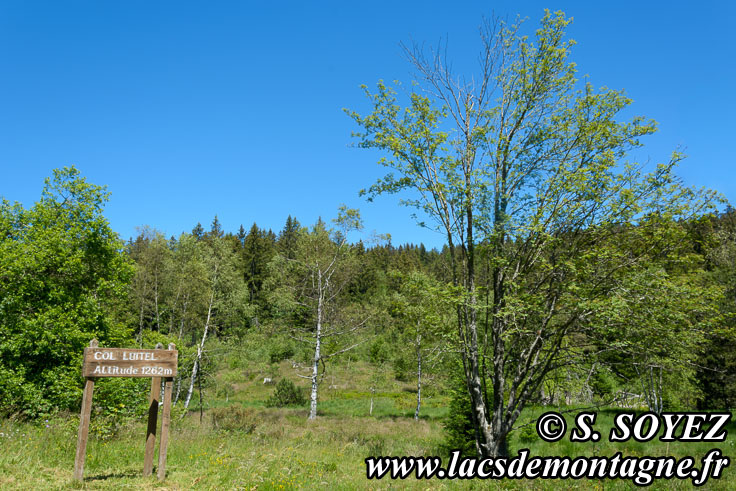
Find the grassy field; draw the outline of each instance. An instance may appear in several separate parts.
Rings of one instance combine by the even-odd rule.
[[[0,422],[0,489],[387,489],[391,488],[426,489],[629,489],[635,487],[630,481],[565,480],[561,481],[465,481],[366,480],[364,459],[369,456],[440,456],[447,460],[442,423],[448,399],[437,389],[430,391],[423,407],[423,417],[418,422],[412,419],[415,396],[409,383],[396,382],[388,372],[377,377],[368,364],[354,363],[334,367],[325,379],[320,402],[320,418],[308,423],[306,408],[288,409],[265,408],[264,404],[274,387],[262,384],[264,376],[293,378],[304,386],[290,362],[257,365],[248,370],[226,364],[220,367],[208,392],[212,394],[201,421],[198,409],[174,421],[168,455],[166,481],[141,477],[145,431],[144,418],[128,422],[113,435],[91,432],[83,484],[72,480],[78,416],[61,415],[34,423]],[[729,439],[723,443],[608,443],[606,437],[617,410],[600,411],[596,427],[605,437],[598,443],[575,444],[566,439],[550,444],[537,439],[520,441],[521,431],[514,432],[510,443],[512,451],[529,447],[531,455],[610,456],[619,451],[630,456],[691,455],[698,461],[712,448],[720,448],[726,456],[735,457],[736,426],[729,426]],[[703,489],[736,489],[736,472],[731,465],[720,480],[710,480]],[[650,489],[691,489],[691,481],[656,481]],[[521,416],[521,422],[529,421],[550,408],[532,408]],[[369,415],[371,385],[376,385],[373,414]],[[570,424],[575,412],[570,412]]]

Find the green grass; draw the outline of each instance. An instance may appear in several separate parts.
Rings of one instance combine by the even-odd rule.
[[[0,422],[0,489],[385,489],[392,488],[427,489],[633,489],[630,481],[468,481],[366,480],[364,459],[369,456],[386,455],[441,456],[447,458],[441,419],[446,415],[447,399],[440,389],[428,390],[419,422],[413,420],[415,397],[411,382],[397,382],[387,373],[377,377],[367,363],[354,363],[331,367],[321,392],[319,419],[308,423],[306,408],[272,409],[263,406],[275,387],[262,384],[263,376],[287,377],[306,388],[306,380],[298,378],[290,362],[272,366],[265,364],[249,372],[222,366],[205,393],[206,410],[200,425],[198,410],[173,421],[165,481],[141,477],[145,431],[144,417],[126,423],[113,438],[103,439],[105,432],[91,432],[83,484],[72,480],[78,416],[62,415],[36,423]],[[734,458],[735,425],[729,427],[729,439],[721,444],[695,443],[611,443],[606,440],[616,409],[600,410],[596,427],[603,435],[601,442],[581,444],[564,439],[554,444],[537,440],[526,443],[519,441],[520,431],[514,432],[509,443],[513,452],[528,447],[531,455],[610,456],[620,451],[625,455],[662,455],[702,457],[710,448],[721,448],[725,455]],[[736,474],[733,463],[719,481],[710,480],[704,489],[736,489]],[[657,481],[650,489],[691,489],[689,481]],[[521,416],[519,423],[530,421],[551,408],[532,407]],[[214,395],[222,384],[231,384],[235,391],[225,400]],[[375,387],[373,415],[369,416],[371,386]],[[565,414],[571,426],[575,417],[573,412]],[[214,414],[218,415],[219,427],[212,425]]]

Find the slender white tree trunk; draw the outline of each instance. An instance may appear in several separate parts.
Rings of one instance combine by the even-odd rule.
[[[419,419],[419,414],[421,406],[421,390],[422,386],[421,382],[422,372],[422,366],[421,343],[421,334],[417,333],[417,393],[417,403],[414,417],[415,421]]]
[[[177,384],[176,393],[173,402],[174,407],[178,402],[181,391],[181,375],[177,376]]]
[[[318,270],[318,294],[317,317],[315,337],[315,350],[311,380],[310,411],[308,419],[313,420],[316,418],[317,412],[318,383],[318,370],[321,353],[320,354],[321,345],[323,305],[324,297],[322,279],[322,272]]]
[[[197,357],[195,360],[192,371],[189,388],[185,402],[185,409],[187,409],[190,403],[194,387],[194,383],[197,376],[203,348],[207,337],[210,324],[211,315],[214,299],[215,289],[213,288],[209,304],[206,322],[202,339],[197,348]]]
[[[158,275],[156,272],[154,275],[154,299],[155,303],[156,323],[157,332],[160,332],[160,321],[159,300]]]
[[[185,400],[185,404],[184,406],[187,410],[190,403],[193,392],[194,387],[194,383],[197,376],[199,366],[199,362],[201,354],[201,350],[199,346],[197,348],[197,357],[194,363],[190,380],[189,388]]]

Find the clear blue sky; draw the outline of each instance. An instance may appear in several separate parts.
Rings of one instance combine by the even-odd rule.
[[[644,155],[661,162],[679,145],[690,156],[679,171],[689,185],[712,187],[736,203],[736,168],[733,155],[736,77],[736,8],[732,2],[596,2],[429,2],[137,2],[44,2],[3,0],[0,6],[0,195],[29,207],[40,195],[43,179],[55,168],[74,163],[91,182],[108,185],[112,195],[105,214],[124,240],[136,234],[136,226],[151,225],[172,236],[191,229],[199,220],[206,229],[216,213],[226,231],[236,232],[241,223],[247,228],[254,222],[278,232],[289,214],[310,225],[319,217],[333,218],[340,203],[361,209],[368,230],[392,234],[394,245],[410,242],[441,246],[443,237],[415,226],[408,209],[397,207],[397,198],[388,196],[367,204],[357,193],[383,173],[375,153],[349,147],[354,125],[341,108],[368,109],[359,84],[373,85],[378,79],[410,81],[410,71],[399,46],[400,41],[434,43],[445,36],[460,68],[475,57],[479,46],[478,27],[483,15],[526,16],[530,27],[535,27],[545,8],[564,11],[575,20],[568,34],[578,42],[572,58],[596,86],[624,88],[635,101],[629,115],[641,114],[658,120],[661,132],[646,140]]]

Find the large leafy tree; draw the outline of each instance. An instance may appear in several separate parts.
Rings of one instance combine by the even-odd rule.
[[[122,249],[123,245],[102,213],[108,194],[104,188],[87,182],[73,166],[54,171],[53,177],[47,180],[40,200],[27,210],[17,203],[13,204],[4,199],[0,205],[0,411],[22,411],[28,414],[60,408],[74,408],[80,396],[80,368],[83,349],[92,338],[98,338],[103,345],[116,346],[129,341],[130,333],[114,312],[124,312],[124,303],[133,269]]]
[[[534,37],[523,36],[519,24],[487,23],[483,29],[479,73],[467,78],[456,76],[440,52],[427,55],[419,48],[406,50],[418,76],[404,106],[395,90],[379,82],[376,92],[365,91],[373,107],[369,115],[348,112],[362,129],[357,135],[361,147],[379,149],[388,155],[379,162],[393,171],[365,191],[371,198],[384,193],[404,193],[403,203],[420,209],[427,218],[422,225],[436,228],[446,236],[453,283],[462,288],[457,309],[457,335],[472,414],[477,452],[485,457],[507,454],[507,436],[524,407],[538,391],[546,375],[577,352],[568,346],[590,322],[602,300],[619,287],[629,272],[644,270],[653,254],[666,254],[677,240],[672,223],[705,210],[701,195],[683,187],[672,172],[681,156],[677,153],[651,171],[627,158],[628,151],[639,146],[639,138],[655,132],[656,124],[639,116],[625,123],[617,118],[632,101],[621,91],[595,88],[589,83],[581,84],[569,56],[574,43],[564,37],[570,21],[561,13],[545,14]],[[481,248],[486,282],[478,281]],[[620,248],[613,245],[632,242],[636,247]]]

